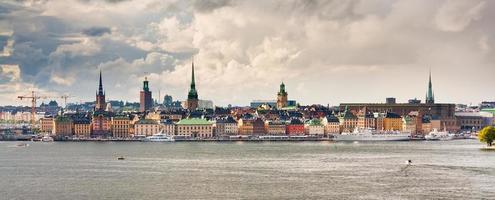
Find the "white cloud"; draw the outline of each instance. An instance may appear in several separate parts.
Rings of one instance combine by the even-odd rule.
[[[439,8],[437,13],[435,17],[435,22],[440,30],[445,31],[449,31],[456,32],[464,30],[471,22],[477,20],[481,18],[481,12],[485,5],[485,1],[461,0],[448,0]]]

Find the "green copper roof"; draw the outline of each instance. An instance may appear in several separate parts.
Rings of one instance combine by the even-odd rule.
[[[308,124],[312,126],[318,126],[322,125],[321,120],[317,119],[314,119],[310,120]]]
[[[283,96],[287,95],[287,92],[285,90],[285,84],[282,82],[280,86],[280,88],[278,94],[278,95],[282,95]]]
[[[214,123],[205,119],[199,118],[186,118],[188,119],[183,119],[178,122],[177,121],[177,125],[211,125]]]

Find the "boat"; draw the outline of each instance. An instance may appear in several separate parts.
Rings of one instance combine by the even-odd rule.
[[[118,160],[125,160],[125,157],[121,156],[116,159]]]
[[[26,143],[19,143],[15,145],[18,147],[27,147],[30,145]]]
[[[452,140],[454,137],[455,136],[449,133],[449,132],[444,129],[443,131],[438,131],[437,129],[433,129],[433,131],[432,131],[426,135],[425,134],[425,139],[428,140],[432,141],[437,140]]]
[[[142,141],[149,142],[174,142],[175,140],[172,136],[162,133],[164,132],[160,132],[151,136],[149,136],[143,139]]]
[[[344,132],[341,134],[336,134],[333,139],[336,141],[409,141],[411,138],[411,133],[407,132],[393,131],[377,131],[373,129],[370,128],[366,129],[360,129],[356,128],[353,132]]]
[[[45,134],[41,139],[42,142],[53,142],[54,140],[49,134]]]

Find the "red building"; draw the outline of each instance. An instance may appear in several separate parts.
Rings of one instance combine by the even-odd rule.
[[[292,119],[290,123],[286,127],[286,134],[289,135],[304,135],[304,124],[301,120],[297,119]]]
[[[143,91],[140,92],[140,112],[143,112],[148,111],[152,108],[153,104],[152,99],[152,93],[149,89],[149,83],[146,77],[145,76],[145,80],[143,83]]]

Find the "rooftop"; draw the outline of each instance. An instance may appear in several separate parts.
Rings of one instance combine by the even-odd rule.
[[[178,122],[177,121],[177,125],[209,125],[213,124],[213,123],[205,119],[199,118],[185,118],[187,119],[183,119]]]

